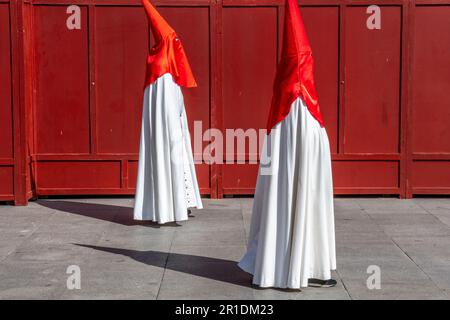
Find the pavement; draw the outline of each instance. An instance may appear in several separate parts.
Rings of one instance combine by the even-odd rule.
[[[450,299],[450,198],[421,198],[406,200],[387,198],[335,198],[337,261],[339,266],[333,276],[339,282],[335,288],[307,288],[300,291],[254,288],[251,284],[251,277],[236,266],[245,249],[251,215],[252,198],[235,198],[216,200],[204,199],[205,210],[193,210],[193,216],[186,222],[161,226],[150,223],[140,223],[132,219],[133,198],[91,198],[43,199],[32,202],[26,207],[0,205],[0,299]],[[367,282],[378,286],[368,288]],[[80,289],[72,288],[79,283]]]

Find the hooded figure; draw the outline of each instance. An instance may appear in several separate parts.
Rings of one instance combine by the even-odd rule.
[[[262,287],[273,287],[298,289],[309,285],[332,286],[337,282],[331,279],[331,271],[336,269],[333,194],[330,149],[328,138],[323,123],[313,79],[313,59],[296,0],[286,0],[285,21],[282,54],[274,84],[274,90],[267,128],[269,133],[264,143],[255,193],[247,251],[238,265],[245,271],[253,275],[253,283]]]
[[[189,207],[202,208],[202,204],[194,167],[191,144],[182,92],[180,86],[189,87],[196,87],[196,83],[182,45],[175,32],[161,16],[148,0],[142,0],[155,42],[148,55],[147,68],[144,90],[140,146],[134,213],[134,220],[150,220],[161,224],[169,222],[187,220]]]

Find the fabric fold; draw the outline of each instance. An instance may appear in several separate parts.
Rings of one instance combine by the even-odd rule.
[[[165,74],[145,89],[144,93],[139,155],[134,214],[135,220],[149,220],[161,223],[188,220],[187,209],[191,207],[202,208],[202,203],[197,182],[186,113],[181,89],[173,80],[171,74]]]
[[[238,264],[244,271],[253,274],[253,283],[263,287],[294,288],[307,287],[309,278],[314,278],[326,280],[331,278],[331,270],[336,270],[334,215],[331,162],[328,137],[325,130],[312,116],[302,100],[298,98],[294,102],[287,117],[275,126],[264,143],[254,200],[247,252]]]

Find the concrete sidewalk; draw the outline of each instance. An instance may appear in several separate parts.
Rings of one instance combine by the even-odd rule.
[[[27,207],[0,206],[0,299],[34,298],[47,299],[241,299],[450,299],[450,199],[425,199],[403,200],[385,198],[355,199],[335,199],[338,270],[334,275],[338,282],[338,287],[327,289],[308,288],[300,292],[252,288],[250,276],[235,265],[244,252],[251,214],[252,199],[204,200],[205,209],[193,213],[195,217],[179,226],[174,225],[160,226],[132,221],[133,198],[110,198],[106,199],[56,199],[33,202]],[[367,269],[371,264],[381,267],[381,290],[369,290],[366,285]],[[81,268],[81,290],[68,290],[66,284],[69,275],[65,272],[70,264]]]

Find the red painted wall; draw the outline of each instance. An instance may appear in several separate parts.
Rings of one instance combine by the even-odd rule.
[[[416,8],[415,16],[414,33],[412,39],[415,48],[412,63],[413,77],[411,85],[412,92],[411,111],[411,120],[409,136],[411,159],[410,169],[412,193],[448,193],[450,184],[450,93],[450,61],[449,57],[450,47],[450,5],[442,6],[423,5]]]
[[[0,37],[10,37],[11,31],[23,25],[25,35],[0,43],[0,88],[0,123],[0,200],[17,199],[17,192],[24,192],[23,199],[36,195],[71,194],[133,194],[136,177],[145,57],[152,41],[145,15],[138,0],[34,0],[22,6],[21,0],[12,2],[18,13],[9,25],[10,5],[4,0],[0,0]],[[335,192],[339,194],[389,194],[410,197],[414,194],[450,194],[450,72],[450,35],[450,0],[398,0],[361,2],[350,0],[302,0],[300,6],[315,58],[317,88],[331,144]],[[222,1],[200,0],[179,1],[163,0],[154,2],[182,39],[198,82],[199,88],[183,90],[192,134],[194,121],[202,121],[203,129],[264,128],[270,102],[272,85],[280,50],[284,11],[284,0],[226,0]],[[229,194],[251,194],[254,190],[257,168],[256,164],[202,164],[196,166],[202,194],[218,197]],[[23,188],[16,188],[22,176],[15,174],[14,133],[22,130],[25,138],[18,146],[26,145],[20,157],[27,160],[19,167],[26,177]],[[68,30],[65,26],[67,5],[78,4],[81,8],[81,30]],[[366,26],[368,4],[378,4],[381,8],[381,30],[369,30]],[[24,60],[23,68],[16,71],[20,80],[12,85],[11,57]],[[15,105],[12,93],[17,86],[24,87]],[[15,109],[25,125],[12,120]]]
[[[11,55],[12,50],[11,45],[11,36],[9,20],[10,16],[10,7],[9,2],[0,1],[0,200],[12,200],[14,197],[14,165],[13,132],[12,84]]]

